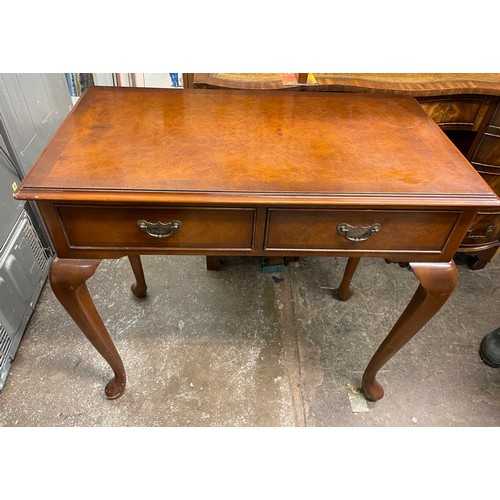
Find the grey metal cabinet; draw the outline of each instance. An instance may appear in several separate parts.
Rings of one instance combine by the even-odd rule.
[[[71,108],[72,103],[64,74],[0,74],[0,391],[4,386],[7,375],[29,319],[33,311],[48,274],[48,270],[53,254],[46,231],[36,206],[13,199],[13,185],[21,181],[57,130]]]
[[[0,131],[7,139],[10,154],[14,157],[21,168],[23,174],[27,173],[50,139],[54,134],[71,108],[72,103],[64,74],[0,74]]]

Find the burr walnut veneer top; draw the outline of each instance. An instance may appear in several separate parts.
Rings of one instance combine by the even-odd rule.
[[[354,202],[369,198],[375,203],[402,203],[409,198],[422,198],[423,204],[447,204],[450,200],[459,199],[461,204],[497,205],[498,200],[483,180],[412,97],[391,95],[327,93],[296,93],[264,91],[179,90],[93,87],[82,96],[25,179],[16,197],[23,199],[65,199],[93,201],[104,200],[129,201],[187,202],[206,201],[207,197],[230,203],[245,196],[254,203],[264,203],[283,197],[302,203],[341,200]]]

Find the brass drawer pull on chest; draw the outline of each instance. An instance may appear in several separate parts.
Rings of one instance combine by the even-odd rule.
[[[478,239],[485,238],[493,232],[494,228],[491,224],[483,231],[485,232],[475,234],[473,233],[473,229],[471,228],[468,229],[467,235],[466,237],[470,239]]]
[[[145,220],[137,220],[137,227],[142,231],[153,237],[160,238],[166,238],[179,231],[182,225],[181,221],[175,220],[168,223],[156,222],[158,223],[152,223]]]
[[[342,223],[337,226],[337,230],[340,235],[345,237],[349,241],[357,242],[364,241],[380,231],[381,227],[380,223],[375,223],[367,227],[361,226],[352,226],[346,223]]]

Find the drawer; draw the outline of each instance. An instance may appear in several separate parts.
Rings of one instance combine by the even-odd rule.
[[[473,130],[477,130],[487,110],[486,104],[487,98],[451,98],[441,97],[427,99],[423,98],[419,99],[419,103],[431,118],[439,125],[444,127],[449,126],[455,128],[460,128]]]
[[[498,104],[495,112],[493,116],[490,121],[490,126],[496,128],[500,129],[500,104]]]
[[[481,245],[496,241],[500,238],[500,213],[479,213],[475,218],[472,225],[469,228],[467,233],[461,245]]]
[[[500,128],[498,131],[498,135],[488,132],[483,135],[479,144],[471,160],[473,164],[479,163],[477,164],[490,165],[500,167]]]
[[[156,249],[160,248],[205,249],[235,249],[250,250],[253,245],[255,210],[248,208],[201,208],[195,207],[167,208],[119,206],[107,207],[84,205],[56,205],[56,210],[63,228],[69,248],[131,248]],[[159,221],[164,225],[159,228]]]
[[[445,246],[454,227],[460,216],[460,212],[424,211],[346,210],[286,209],[269,209],[268,214],[266,237],[266,250],[323,250],[398,251],[441,252]],[[346,232],[341,234],[344,227]]]

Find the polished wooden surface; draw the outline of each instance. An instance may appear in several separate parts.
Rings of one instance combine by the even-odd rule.
[[[162,248],[167,247],[185,249],[207,249],[230,248],[249,251],[252,247],[255,209],[247,208],[156,208],[149,206],[117,206],[109,207],[86,205],[57,205],[57,211],[66,230],[68,242],[71,247],[109,247],[124,246],[134,248]],[[175,238],[155,238],[144,232],[137,230],[136,222],[141,219],[152,222],[182,220],[183,227]]]
[[[140,256],[136,255],[130,255],[128,256],[136,281],[131,287],[131,292],[138,298],[144,298],[147,293],[147,285],[145,279],[144,273]]]
[[[319,85],[309,87],[308,90],[331,90],[343,92],[351,92],[404,93],[416,96],[432,96],[456,94],[477,94],[500,95],[500,73],[313,73]],[[194,73],[189,79],[189,85],[198,88],[222,88],[255,89],[284,88],[282,74],[278,73]]]
[[[384,393],[382,386],[376,379],[376,374],[385,363],[392,357],[393,353],[399,351],[434,315],[442,307],[449,297],[457,284],[457,272],[454,261],[446,263],[427,264],[413,263],[411,267],[419,282],[419,286],[409,304],[370,361],[363,375],[363,387],[365,395],[372,400],[382,399]]]
[[[188,79],[189,83],[187,88],[197,88],[201,89],[210,88],[239,89],[287,89],[283,81],[282,74],[278,73],[193,73]]]
[[[108,398],[113,399],[121,395],[125,389],[126,375],[123,363],[105,326],[96,308],[86,285],[86,281],[95,273],[100,261],[95,259],[76,260],[55,258],[51,265],[49,276],[52,290],[71,317],[95,348],[109,364],[114,373],[114,378],[106,385],[105,393]]]
[[[477,131],[483,122],[489,106],[489,99],[485,96],[442,96],[436,97],[419,98],[419,103],[429,116],[442,128],[446,130],[468,130]]]
[[[500,79],[500,73],[314,73],[316,85],[286,87],[283,83],[283,75],[278,73],[196,73],[186,79],[190,88],[278,89],[286,88],[295,91],[320,92],[324,91],[331,92],[382,93],[414,96],[430,117],[444,130],[449,132],[455,144],[500,197]],[[500,247],[500,239],[489,231],[484,239],[474,246],[469,239],[464,240],[459,250],[472,254],[476,260],[472,268],[482,269],[495,253],[495,247]],[[483,217],[472,225],[477,229],[480,222],[484,220],[484,225],[478,229],[484,234],[491,225],[499,224],[497,214],[491,214],[488,221]]]
[[[325,89],[330,86],[338,91],[353,91],[385,93],[397,92],[416,96],[462,94],[475,94],[500,95],[500,73],[350,73],[314,73],[319,85]]]
[[[64,199],[66,194],[73,200],[107,199],[108,194],[114,201],[136,199],[139,191],[144,199],[164,201],[185,200],[187,193],[201,198],[208,193],[232,201],[235,192],[243,193],[252,201],[265,198],[266,202],[286,196],[296,201],[300,199],[360,198],[367,197],[374,203],[401,200],[408,195],[438,206],[454,198],[463,202],[494,198],[483,181],[412,98],[399,96],[319,94],[309,95],[298,93],[194,91],[166,92],[160,89],[114,88],[90,88],[72,111],[45,152],[25,179],[19,196],[40,199]]]
[[[136,279],[131,291],[140,298],[148,292],[139,255],[154,254],[256,255],[265,257],[306,255],[345,256],[350,258],[338,295],[345,301],[351,296],[350,281],[360,257],[379,257],[411,264],[420,283],[414,298],[370,362],[363,379],[363,391],[369,399],[378,400],[384,393],[376,377],[378,371],[434,314],[450,294],[457,278],[452,258],[477,214],[500,210],[500,200],[412,97],[356,94],[197,91],[121,88],[91,88],[84,94],[21,184],[15,198],[37,201],[58,253],[49,273],[54,292],[73,319],[111,367],[115,375],[104,391],[111,399],[123,394],[126,379],[123,364],[84,284],[103,258],[128,257]]]
[[[450,233],[460,218],[460,212],[392,210],[371,210],[368,214],[365,210],[289,209],[271,209],[268,212],[267,235],[265,245],[266,249],[282,250],[286,249],[307,251],[308,249],[337,251],[342,250],[352,250],[353,243],[337,232],[332,234],[330,229],[346,221],[352,226],[364,226],[369,227],[375,224],[380,224],[382,229],[380,233],[363,241],[356,242],[356,248],[360,250],[393,252],[394,251],[412,251],[416,250],[441,252],[450,237]],[[407,228],[412,228],[410,233]]]

